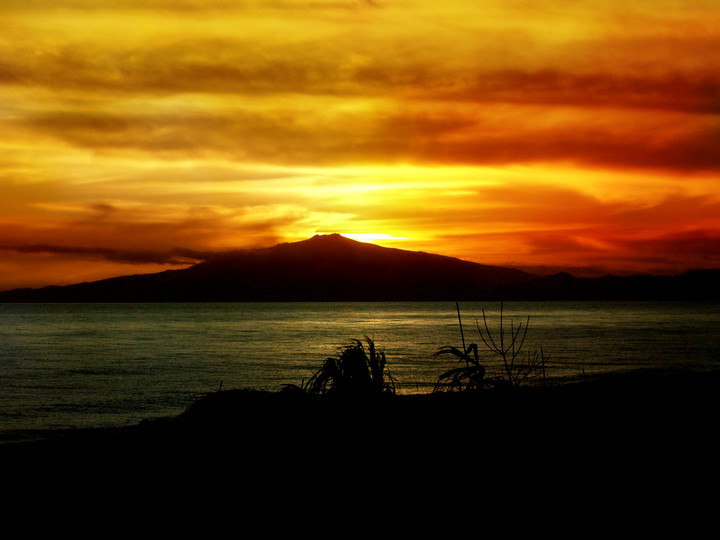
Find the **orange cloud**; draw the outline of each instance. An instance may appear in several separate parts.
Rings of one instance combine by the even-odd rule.
[[[383,2],[360,1],[190,0],[30,0],[0,6],[0,240],[4,283],[68,281],[76,278],[179,265],[191,257],[218,250],[301,239],[320,231],[375,236],[388,245],[437,252],[487,263],[553,267],[592,266],[618,270],[649,269],[666,271],[716,264],[720,120],[720,33],[715,25],[720,9],[709,0],[582,3],[553,0],[544,3],[447,1]]]

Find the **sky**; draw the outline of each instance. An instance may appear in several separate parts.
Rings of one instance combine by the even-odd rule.
[[[562,270],[578,275],[643,273],[674,274],[693,268],[720,268],[720,4],[715,0],[444,0],[0,0],[0,289],[68,283],[181,268],[217,252],[303,240],[317,234],[336,233],[390,247],[443,254],[482,263],[549,273]]]

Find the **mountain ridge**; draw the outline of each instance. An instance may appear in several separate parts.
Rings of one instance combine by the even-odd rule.
[[[693,271],[677,276],[605,276],[601,278],[579,278],[566,273],[542,276],[510,268],[480,264],[442,255],[384,247],[349,239],[338,234],[319,235],[297,242],[282,243],[271,247],[226,252],[184,269],[124,276],[77,284],[0,292],[0,302],[173,302],[284,301],[398,301],[515,300],[596,300],[719,299],[720,270]]]

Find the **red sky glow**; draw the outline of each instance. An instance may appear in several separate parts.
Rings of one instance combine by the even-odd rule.
[[[566,270],[579,275],[643,272],[673,274],[692,268],[720,268],[720,11],[716,0],[570,1],[301,0],[0,0],[0,288],[61,284],[183,267],[217,251],[270,245],[334,232],[392,247],[438,253],[483,263],[518,267],[545,273]]]

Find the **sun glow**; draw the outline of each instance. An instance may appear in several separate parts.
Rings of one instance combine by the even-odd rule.
[[[720,5],[709,0],[667,0],[608,1],[599,9],[561,0],[547,0],[540,9],[528,2],[419,0],[411,2],[326,1],[320,2],[197,0],[31,0],[0,3],[0,240],[0,287],[74,282],[92,275],[119,275],[148,268],[137,263],[139,251],[158,268],[176,265],[177,250],[201,253],[303,240],[323,231],[392,247],[438,253],[489,264],[670,272],[720,265],[720,154],[717,150],[720,55],[710,53],[720,41],[720,30],[706,22],[720,18]]]
[[[407,240],[407,237],[398,237],[385,234],[369,233],[340,233],[341,235],[351,239],[356,240],[363,242],[367,242],[374,243],[375,241],[390,240]]]

